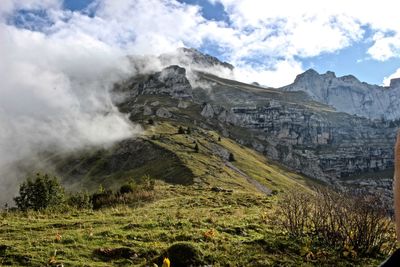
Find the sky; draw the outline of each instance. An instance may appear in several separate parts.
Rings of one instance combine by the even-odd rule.
[[[85,42],[84,46],[94,46],[98,49],[107,49],[109,53],[121,54],[156,55],[171,51],[182,46],[194,48],[217,57],[236,66],[235,78],[245,82],[256,81],[265,85],[277,87],[291,83],[296,75],[310,68],[322,73],[333,71],[339,76],[351,74],[366,82],[379,85],[388,84],[391,77],[400,77],[400,25],[397,11],[400,6],[396,0],[366,1],[356,0],[341,0],[331,1],[307,0],[302,1],[286,0],[275,1],[269,0],[66,0],[2,0],[0,11],[2,31],[13,31],[12,35],[22,35],[21,31],[29,31],[33,36],[35,32],[44,38],[46,43],[74,39],[78,42]],[[25,36],[27,43],[31,36]]]

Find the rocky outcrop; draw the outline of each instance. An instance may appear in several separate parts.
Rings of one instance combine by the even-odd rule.
[[[163,69],[162,71],[149,75],[144,75],[137,77],[135,77],[120,84],[115,85],[113,92],[119,96],[114,99],[119,105],[128,99],[131,100],[140,95],[166,95],[177,99],[192,100],[193,97],[192,92],[192,88],[186,76],[186,70],[183,68],[176,65],[172,65]]]
[[[245,139],[231,131],[232,136],[241,139],[241,143],[246,144],[261,152],[265,153],[268,157],[280,162],[297,171],[318,179],[328,181],[364,173],[375,172],[393,167],[393,148],[395,129],[391,124],[378,121],[371,121],[364,118],[342,114],[316,113],[302,107],[293,107],[284,105],[278,106],[274,102],[274,106],[269,105],[245,108],[241,107],[223,111],[215,116],[222,122],[232,124],[250,130],[251,134]],[[329,120],[336,115],[337,121]]]
[[[340,77],[336,77],[335,73],[329,71],[324,74],[318,74],[315,70],[311,69],[297,76],[293,84],[280,88],[280,90],[289,91],[303,91],[310,95],[316,101],[332,106],[339,111],[372,119],[379,119],[394,120],[400,118],[400,87],[400,82],[396,79],[392,80],[389,87],[383,87],[375,85],[371,85],[360,81],[355,77],[351,75]]]

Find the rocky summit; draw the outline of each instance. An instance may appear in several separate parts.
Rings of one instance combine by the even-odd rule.
[[[351,75],[336,77],[335,73],[329,71],[324,74],[318,74],[315,70],[310,69],[296,77],[295,81],[291,84],[280,89],[286,91],[303,91],[310,95],[312,99],[331,106],[339,111],[372,119],[379,119],[394,120],[400,118],[400,109],[398,108],[400,104],[400,86],[399,79],[392,79],[389,87],[384,87],[376,85],[371,85],[360,81],[355,77]]]

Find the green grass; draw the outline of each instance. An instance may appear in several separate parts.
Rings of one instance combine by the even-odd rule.
[[[151,203],[145,203],[137,208],[124,206],[95,211],[70,211],[66,213],[41,213],[37,212],[21,213],[3,213],[0,220],[1,227],[0,242],[3,246],[3,250],[0,249],[0,264],[19,266],[45,266],[54,253],[57,261],[67,266],[144,266],[162,254],[168,247],[177,242],[188,242],[197,246],[201,251],[208,262],[214,266],[377,266],[377,260],[363,259],[356,261],[338,256],[332,251],[325,249],[322,257],[311,260],[307,260],[303,252],[304,242],[290,239],[264,216],[273,210],[274,200],[268,197],[244,192],[216,193],[208,189],[195,186],[174,186],[158,182],[156,188],[158,199]],[[94,251],[101,248],[122,248],[128,248],[135,254],[131,259],[117,258],[110,259],[97,256]],[[205,234],[211,230],[215,234],[210,237]],[[61,235],[61,239],[57,241],[57,235]]]

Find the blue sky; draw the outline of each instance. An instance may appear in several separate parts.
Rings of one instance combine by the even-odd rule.
[[[118,1],[104,0],[29,0],[30,4],[21,5],[18,0],[7,0],[13,8],[4,12],[8,25],[52,36],[65,36],[69,30],[72,36],[87,36],[101,42],[100,44],[127,54],[157,54],[170,51],[179,46],[193,47],[236,65],[235,78],[246,82],[257,81],[266,85],[281,86],[290,83],[297,74],[312,67],[319,72],[333,71],[339,76],[350,74],[354,75],[362,81],[375,84],[388,83],[389,78],[400,76],[400,27],[397,21],[397,14],[391,6],[396,5],[394,0],[383,0],[378,3],[364,3],[362,10],[356,3],[342,0],[334,4],[325,4],[315,0],[308,0],[298,3],[288,0],[275,1],[239,0],[125,0]]]

